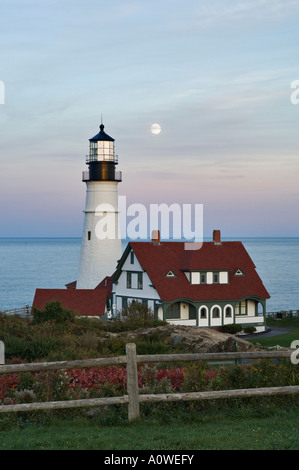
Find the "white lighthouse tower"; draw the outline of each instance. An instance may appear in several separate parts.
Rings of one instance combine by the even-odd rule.
[[[76,289],[93,289],[107,276],[112,275],[122,254],[119,224],[118,201],[118,184],[122,179],[121,172],[117,171],[118,158],[115,154],[115,140],[104,132],[104,125],[101,124],[99,133],[89,140],[90,144],[89,153],[85,159],[89,169],[83,172],[83,180],[86,184],[86,198],[84,223],[77,283]]]

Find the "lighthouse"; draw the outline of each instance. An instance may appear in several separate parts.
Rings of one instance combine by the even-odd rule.
[[[118,163],[118,157],[115,153],[115,140],[104,131],[104,125],[100,124],[100,133],[89,139],[89,153],[86,157],[87,171],[83,172],[82,181],[86,183],[86,198],[83,231],[76,289],[93,289],[107,276],[112,275],[122,254],[119,224],[118,199],[118,183],[122,181],[122,172],[115,170]]]

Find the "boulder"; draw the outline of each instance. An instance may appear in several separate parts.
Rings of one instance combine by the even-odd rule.
[[[127,342],[133,341],[154,335],[162,341],[175,344],[180,344],[188,351],[196,353],[232,352],[236,351],[241,352],[255,349],[252,344],[234,335],[220,332],[212,329],[178,325],[168,325],[152,328],[139,329],[132,331],[106,334],[106,337],[115,338],[121,338]]]

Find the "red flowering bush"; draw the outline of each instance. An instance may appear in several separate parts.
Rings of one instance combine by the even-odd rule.
[[[11,375],[6,375],[0,376],[0,402],[4,400],[6,398],[11,396],[14,390],[16,390],[19,382],[19,375],[17,374],[9,374]]]
[[[32,390],[35,394],[37,401],[59,400],[81,398],[86,398],[106,395],[104,396],[122,395],[126,394],[127,379],[125,367],[113,367],[104,367],[81,369],[70,369],[62,371],[19,374],[13,374],[0,376],[0,403],[6,398],[15,398],[15,392],[24,388],[28,390]],[[138,371],[138,385],[140,389],[154,390],[156,386],[167,385],[167,390],[172,391],[176,391],[180,390],[184,379],[184,368],[164,369],[159,369],[155,366],[141,366]]]
[[[100,367],[99,368],[79,369],[71,369],[66,372],[69,379],[69,388],[80,394],[81,390],[89,391],[93,394],[96,392],[100,392],[104,385],[108,384],[113,387],[114,391],[118,394],[124,394],[126,389],[126,369],[119,367],[112,367],[108,368]]]
[[[167,378],[170,382],[174,390],[180,390],[183,382],[184,380],[185,368],[176,368],[174,369],[162,369],[158,370],[157,377],[159,381],[165,378]]]

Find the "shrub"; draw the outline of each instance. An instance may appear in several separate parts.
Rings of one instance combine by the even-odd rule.
[[[33,390],[23,389],[19,391],[15,391],[15,396],[16,402],[17,404],[24,403],[31,403],[35,401],[36,397],[35,393]]]
[[[205,391],[207,388],[208,379],[207,381],[207,364],[203,361],[192,363],[186,367],[184,376],[184,380],[182,384],[182,390],[185,392],[190,392]]]
[[[6,359],[10,359],[14,357],[27,358],[28,350],[29,345],[26,339],[22,337],[12,336],[13,337],[8,337],[5,341],[5,355]]]
[[[257,359],[248,364],[235,365],[231,367],[220,367],[217,383],[220,389],[233,389],[267,387],[282,386],[295,385],[299,384],[299,372],[297,366],[293,365],[290,360],[283,360]]]
[[[99,344],[99,339],[97,334],[93,331],[85,331],[82,335],[78,337],[78,344],[79,346],[88,350],[94,350],[96,351]]]
[[[28,347],[26,354],[26,359],[29,361],[34,361],[42,359],[46,360],[49,354],[53,351],[58,350],[61,345],[61,341],[59,338],[40,336],[38,336],[33,338]]]
[[[236,334],[242,331],[243,327],[241,325],[233,324],[227,324],[229,325],[224,325],[221,327],[221,331],[225,333],[232,334]]]
[[[132,301],[127,308],[123,310],[121,315],[118,316],[114,321],[108,322],[105,326],[106,331],[117,332],[125,331],[130,330],[134,330],[140,328],[161,326],[162,325],[166,325],[167,323],[160,320],[156,319],[151,309],[141,302],[136,301]]]
[[[59,323],[74,320],[76,316],[76,313],[69,309],[63,307],[60,301],[56,300],[57,301],[51,301],[47,303],[44,309],[40,310],[36,308],[33,308],[33,324],[36,324],[46,322],[50,320],[54,320]]]
[[[244,327],[243,329],[246,334],[253,334],[256,330],[257,329],[253,326],[246,326],[248,327]]]

